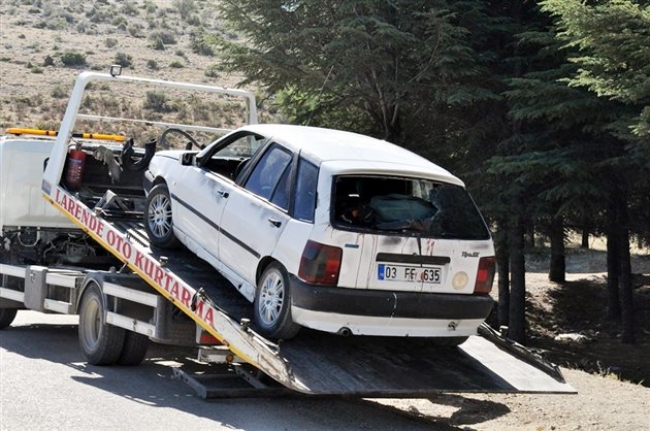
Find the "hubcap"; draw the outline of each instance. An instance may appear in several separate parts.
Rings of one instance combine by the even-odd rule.
[[[284,285],[282,276],[274,270],[265,277],[261,286],[259,302],[258,301],[259,312],[262,322],[266,325],[271,326],[276,322],[280,315],[284,300]]]
[[[159,194],[153,198],[150,204],[148,216],[148,223],[151,231],[159,238],[165,237],[171,231],[171,206],[169,198],[163,194]]]

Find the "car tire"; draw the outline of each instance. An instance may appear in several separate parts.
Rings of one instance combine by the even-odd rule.
[[[300,325],[293,321],[291,313],[291,298],[289,280],[286,269],[275,261],[265,268],[262,275],[259,279],[254,304],[254,320],[255,326],[259,333],[271,339],[289,339],[295,337],[300,329]]]
[[[168,188],[166,184],[158,184],[152,188],[147,197],[144,213],[144,221],[146,231],[151,243],[156,246],[162,248],[177,248],[180,244],[173,231],[173,225],[171,204],[171,200]]]

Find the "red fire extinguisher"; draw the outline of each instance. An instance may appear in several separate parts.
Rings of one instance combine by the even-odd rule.
[[[66,167],[65,180],[66,184],[70,189],[75,190],[79,189],[81,185],[84,167],[86,160],[86,153],[81,150],[71,149],[68,154]]]

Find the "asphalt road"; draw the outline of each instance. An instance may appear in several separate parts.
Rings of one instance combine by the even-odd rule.
[[[12,326],[0,332],[0,430],[34,431],[39,430],[121,430],[308,430],[460,430],[441,421],[419,418],[389,404],[357,399],[292,397],[202,400],[188,385],[173,377],[172,367],[191,362],[192,351],[154,345],[144,363],[136,367],[98,367],[87,364],[78,346],[77,335],[77,318],[73,316],[50,315],[29,311],[20,311]]]

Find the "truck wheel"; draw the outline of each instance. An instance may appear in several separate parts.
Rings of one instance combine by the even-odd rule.
[[[465,342],[469,337],[467,336],[458,336],[454,337],[438,337],[434,338],[434,341],[437,345],[447,347],[455,347]]]
[[[0,330],[5,328],[11,325],[11,324],[15,318],[17,313],[17,309],[13,308],[0,308]]]
[[[292,320],[291,311],[291,298],[287,272],[279,263],[274,262],[265,269],[258,283],[256,295],[254,302],[254,320],[258,331],[264,336],[275,339],[289,339],[294,337],[298,332],[301,327]]]
[[[144,359],[147,353],[149,345],[149,339],[147,336],[131,331],[126,331],[123,348],[117,361],[118,365],[132,366],[139,365]]]
[[[180,244],[173,231],[171,200],[168,188],[166,184],[159,184],[152,188],[146,199],[146,204],[144,212],[145,228],[151,243],[156,246],[163,248],[175,248]]]
[[[109,325],[105,322],[105,308],[104,299],[99,287],[94,283],[85,290],[81,303],[79,315],[79,336],[80,346],[84,355],[90,364],[95,365],[111,365],[115,363],[120,356],[123,349],[126,331],[122,328]]]

